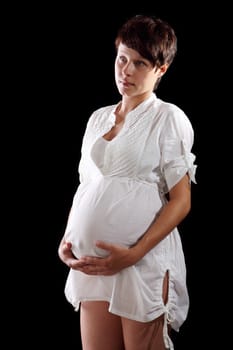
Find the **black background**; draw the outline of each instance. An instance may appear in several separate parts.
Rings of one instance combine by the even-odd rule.
[[[14,194],[10,198],[10,225],[17,227],[7,239],[8,246],[12,247],[11,268],[7,271],[6,288],[9,299],[8,308],[9,325],[14,335],[8,338],[8,344],[15,342],[31,349],[66,345],[68,349],[80,346],[79,325],[79,316],[67,302],[64,295],[64,287],[68,270],[60,261],[57,254],[58,245],[63,234],[72,198],[78,184],[78,166],[82,136],[90,113],[100,106],[111,104],[120,99],[114,84],[114,41],[117,29],[129,16],[142,13],[156,15],[168,21],[175,29],[178,39],[178,54],[158,88],[157,95],[164,100],[174,103],[183,109],[191,121],[195,132],[194,152],[197,158],[197,185],[193,185],[193,200],[192,211],[180,227],[187,266],[187,280],[190,296],[190,312],[179,333],[174,335],[175,350],[208,349],[211,335],[207,333],[208,324],[213,321],[221,299],[218,284],[219,267],[214,251],[222,248],[214,233],[220,225],[216,196],[221,196],[221,189],[213,188],[213,167],[217,165],[221,130],[218,123],[221,107],[218,103],[220,82],[216,84],[217,66],[220,62],[220,49],[222,36],[220,32],[219,9],[211,7],[204,12],[201,4],[188,2],[184,5],[161,3],[138,5],[128,2],[118,4],[90,5],[87,10],[65,4],[22,6],[9,9],[5,31],[10,39],[6,43],[7,79],[5,91],[10,93],[6,115],[11,137],[10,162],[13,166],[11,188]]]

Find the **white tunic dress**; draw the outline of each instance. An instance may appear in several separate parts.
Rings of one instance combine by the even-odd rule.
[[[174,105],[163,101],[153,94],[127,115],[122,130],[112,141],[106,141],[103,137],[115,124],[115,112],[117,105],[100,108],[91,115],[83,139],[81,160],[79,165],[80,183],[74,198],[65,233],[66,239],[72,243],[73,251],[77,258],[85,255],[100,256],[106,256],[107,252],[95,247],[95,241],[100,240],[123,245],[128,247],[135,243],[144,233],[154,220],[166,201],[165,195],[188,171],[191,181],[195,181],[195,157],[191,152],[193,141],[193,131],[190,121],[181,109]],[[104,300],[109,302],[109,312],[142,322],[149,322],[164,313],[166,324],[169,320],[172,327],[177,331],[186,318],[189,306],[189,300],[186,284],[186,269],[182,246],[178,230],[174,229],[168,236],[155,247],[135,265],[127,268],[112,276],[90,276],[71,269],[68,276],[65,288],[65,294],[69,302],[78,310],[80,301],[93,300]],[[168,303],[164,305],[162,295],[162,285],[167,270],[169,274],[169,290]],[[165,333],[166,342],[170,341]]]

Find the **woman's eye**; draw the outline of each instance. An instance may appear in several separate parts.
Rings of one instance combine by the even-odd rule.
[[[141,61],[136,61],[135,65],[139,67],[143,67],[146,66],[145,62]]]
[[[125,63],[126,61],[125,57],[123,56],[119,56],[119,60],[121,63]]]

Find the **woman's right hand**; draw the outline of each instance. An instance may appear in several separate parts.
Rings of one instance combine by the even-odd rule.
[[[69,265],[72,265],[72,261],[76,259],[72,252],[72,244],[70,242],[66,242],[64,238],[63,238],[59,246],[58,250],[58,254],[62,262],[64,262],[67,266],[72,267]]]
[[[79,270],[81,268],[86,264],[82,262],[74,256],[74,255],[72,251],[72,245],[69,241],[68,243],[64,238],[61,241],[61,242],[58,249],[58,254],[62,262],[64,263],[69,267],[73,269]]]

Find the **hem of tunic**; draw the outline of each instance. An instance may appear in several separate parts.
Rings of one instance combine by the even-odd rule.
[[[134,321],[145,323],[150,322],[155,320],[162,315],[166,313],[166,305],[161,305],[160,308],[149,317],[143,319],[143,320],[132,314],[130,314],[120,311],[117,309],[111,306],[111,301],[108,297],[102,298],[104,297],[80,298],[78,302],[77,300],[76,302],[70,300],[68,296],[66,296],[66,297],[69,302],[74,308],[75,312],[78,312],[80,309],[80,304],[81,302],[92,301],[104,301],[109,303],[109,306],[108,311],[111,313],[116,315],[120,317],[124,317]],[[173,327],[171,321],[171,326],[174,330],[178,332],[180,328]]]

